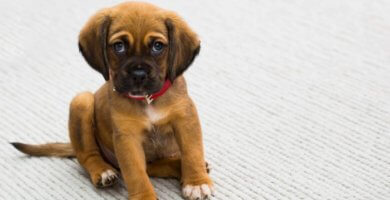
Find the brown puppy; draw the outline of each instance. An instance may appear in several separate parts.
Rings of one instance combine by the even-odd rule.
[[[16,148],[25,153],[38,156],[76,156],[81,165],[87,170],[95,186],[108,186],[115,183],[119,168],[128,189],[129,199],[156,200],[156,195],[148,176],[165,177],[175,177],[180,179],[183,187],[183,196],[189,199],[208,199],[213,192],[213,184],[207,173],[204,157],[201,128],[195,106],[187,92],[185,80],[182,74],[190,65],[200,50],[200,42],[196,35],[181,18],[174,13],[146,3],[129,2],[120,4],[114,7],[101,10],[89,20],[82,30],[79,37],[79,47],[86,61],[105,78],[106,82],[95,94],[87,92],[77,95],[70,104],[69,129],[71,144],[52,143],[41,145],[32,145],[13,143]]]

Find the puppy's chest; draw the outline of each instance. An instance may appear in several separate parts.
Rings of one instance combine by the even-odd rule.
[[[148,105],[145,109],[145,114],[148,122],[150,126],[153,126],[157,124],[161,121],[167,117],[167,113],[157,109],[151,105]]]
[[[145,110],[145,114],[147,118],[148,128],[146,132],[145,139],[143,144],[146,157],[147,161],[152,161],[158,159],[166,157],[174,156],[178,151],[178,147],[175,139],[172,128],[167,122],[167,114],[158,110],[152,106],[148,106]]]

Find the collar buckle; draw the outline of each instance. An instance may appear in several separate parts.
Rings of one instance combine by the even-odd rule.
[[[145,95],[145,99],[147,103],[147,104],[151,104],[154,99],[153,100],[152,95]]]

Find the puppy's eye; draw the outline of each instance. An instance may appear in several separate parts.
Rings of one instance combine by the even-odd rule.
[[[120,41],[120,42],[113,43],[115,44],[113,46],[116,53],[121,54],[125,52],[126,50],[126,48],[124,42]]]
[[[151,52],[152,50],[152,54],[156,55],[160,53],[163,49],[164,48],[164,44],[162,42],[156,41],[154,43],[153,41]]]

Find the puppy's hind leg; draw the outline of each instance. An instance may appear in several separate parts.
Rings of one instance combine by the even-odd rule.
[[[172,178],[181,179],[181,158],[179,157],[174,157],[170,158],[166,158],[152,162],[147,164],[147,171],[148,175],[152,177],[167,178]],[[205,161],[206,171],[208,173],[209,173],[211,169],[209,164]]]
[[[70,106],[69,124],[69,133],[72,146],[76,154],[76,156],[79,162],[88,172],[91,178],[93,184],[97,187],[105,187],[114,184],[118,178],[117,171],[112,166],[105,162],[100,153],[99,148],[96,142],[94,128],[94,97],[92,93],[86,92],[78,95],[73,99]]]
[[[181,175],[181,159],[179,158],[167,158],[159,160],[147,164],[147,171],[148,175],[152,177],[167,178],[173,178],[180,179]]]

